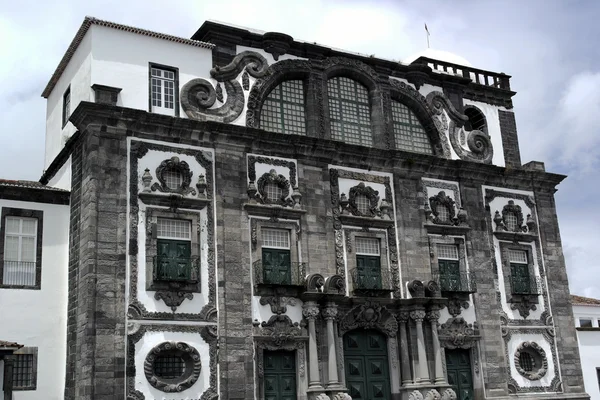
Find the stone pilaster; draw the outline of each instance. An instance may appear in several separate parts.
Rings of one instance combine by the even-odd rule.
[[[416,379],[417,383],[429,382],[429,376],[424,336],[423,327],[423,321],[426,314],[424,310],[417,310],[410,313],[410,317],[414,320],[416,325],[417,341],[417,351],[419,363],[418,364],[418,370],[416,374]]]
[[[338,389],[340,386],[337,367],[336,342],[334,324],[336,324],[335,320],[338,312],[336,303],[327,303],[326,308],[321,312],[326,321],[327,333],[328,363],[328,378],[327,389]]]
[[[442,357],[441,352],[441,348],[438,336],[438,322],[440,315],[439,311],[435,310],[432,310],[427,313],[427,318],[431,325],[431,330],[433,343],[434,361],[435,368],[434,375],[436,384],[445,384],[445,377],[443,371]]]
[[[320,380],[320,377],[318,365],[318,351],[316,339],[316,334],[315,321],[319,313],[319,309],[316,302],[309,301],[304,304],[303,309],[303,316],[308,320],[309,342],[309,352],[308,356],[309,362],[309,387],[308,389],[312,391],[323,390]]]
[[[399,323],[400,337],[400,343],[401,355],[404,351],[405,356],[401,358],[401,377],[403,386],[413,383],[413,379],[411,373],[410,363],[410,359],[408,356],[411,352],[408,345],[407,332],[407,323],[409,319],[409,315],[408,312],[400,312],[397,317]]]

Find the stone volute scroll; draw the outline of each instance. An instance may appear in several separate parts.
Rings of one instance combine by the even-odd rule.
[[[244,71],[254,78],[259,78],[265,75],[268,65],[263,56],[256,52],[244,51],[236,56],[227,66],[213,68],[210,72],[212,78],[217,81],[217,87],[220,87],[219,82],[223,82],[227,96],[225,101],[220,107],[212,108],[217,100],[217,91],[210,81],[200,78],[192,79],[183,86],[180,94],[182,107],[189,118],[205,121],[210,120],[225,123],[229,123],[238,118],[243,110],[245,101],[243,88],[235,78]]]

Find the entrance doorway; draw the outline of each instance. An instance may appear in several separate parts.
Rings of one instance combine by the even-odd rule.
[[[295,352],[287,351],[264,351],[263,357],[264,361],[264,400],[296,400],[296,379]]]
[[[379,332],[374,330],[355,330],[344,334],[344,356],[346,385],[353,400],[363,400],[386,399],[390,399],[390,381],[388,367],[387,341],[385,336]]]
[[[472,373],[470,359],[470,350],[459,349],[449,350],[445,350],[446,356],[446,363],[448,379],[448,383],[452,386],[457,395],[457,400],[473,400],[473,388]]]

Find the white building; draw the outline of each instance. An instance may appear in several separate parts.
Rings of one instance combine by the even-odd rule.
[[[0,342],[0,385],[6,394],[12,390],[14,400],[62,399],[65,375],[66,340],[69,224],[69,192],[44,186],[37,182],[0,180],[0,339],[5,342]],[[10,373],[4,374],[6,368],[12,368],[14,380],[7,382]]]
[[[581,359],[581,364],[586,392],[590,395],[591,400],[600,400],[600,300],[574,295],[572,295],[573,312],[575,319]]]

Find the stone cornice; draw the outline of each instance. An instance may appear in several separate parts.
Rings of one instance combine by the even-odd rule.
[[[271,156],[294,158],[299,161],[310,157],[311,163],[319,162],[369,170],[391,172],[404,179],[417,179],[431,177],[456,181],[467,181],[481,184],[519,189],[555,193],[557,185],[567,176],[542,171],[519,168],[507,168],[461,160],[450,160],[428,155],[354,145],[315,137],[284,135],[253,128],[210,121],[200,121],[149,113],[145,111],[82,101],[71,115],[70,120],[80,132],[85,132],[93,126],[103,132],[118,132],[130,136],[161,140],[206,147],[231,146],[239,149],[250,148],[260,149],[265,156]],[[75,135],[56,158],[68,159]],[[48,181],[61,167],[53,162],[54,171],[50,174],[50,167],[40,182]]]

